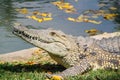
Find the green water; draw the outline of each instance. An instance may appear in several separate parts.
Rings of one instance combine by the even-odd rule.
[[[66,19],[69,17],[76,17],[80,15],[82,13],[87,10],[106,10],[110,12],[111,14],[113,11],[109,9],[112,6],[118,8],[113,12],[115,13],[120,14],[120,0],[83,0],[78,0],[78,2],[76,2],[73,0],[64,0],[72,4],[77,9],[77,13],[75,14],[68,14],[63,11],[59,10],[58,9],[57,7],[50,3],[58,0],[18,0],[0,0],[0,54],[19,50],[34,47],[16,36],[12,34],[12,31],[13,23],[18,22],[24,25],[29,25],[39,29],[53,28],[57,30],[61,30],[67,34],[73,35],[76,36],[82,35],[83,36],[87,35],[84,31],[84,30],[88,30],[94,28],[95,28],[100,31],[105,32],[112,32],[120,30],[120,16],[117,16],[114,20],[110,21],[111,20],[106,20],[102,17],[98,18],[98,20],[102,21],[102,23],[98,25],[96,24],[81,22],[82,23],[71,22]],[[33,20],[25,18],[25,15],[21,14],[15,10],[19,8],[27,8],[30,12],[37,10],[41,12],[50,12],[54,15],[51,17],[55,18],[51,21],[43,22],[44,23],[39,23]],[[106,4],[107,5],[103,7],[97,6],[102,3]]]

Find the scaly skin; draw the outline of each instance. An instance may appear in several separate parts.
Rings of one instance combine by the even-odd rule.
[[[100,40],[92,38],[93,37],[85,37],[79,36],[81,37],[75,37],[68,35],[67,35],[60,31],[50,29],[42,30],[29,29],[23,26],[19,25],[16,25],[15,24],[13,33],[36,46],[41,48],[47,51],[52,58],[60,64],[67,68],[66,70],[58,74],[54,74],[56,75],[63,76],[60,78],[68,76],[73,76],[84,73],[84,72],[89,70],[92,69],[100,69],[109,68],[118,69],[118,68],[120,65],[120,35],[113,36],[111,39],[111,37],[107,38],[104,38]],[[52,78],[55,76],[53,75],[46,75],[50,78]]]

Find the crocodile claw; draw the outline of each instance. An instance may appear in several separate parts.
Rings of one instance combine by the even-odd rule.
[[[64,80],[62,76],[49,74],[45,74],[48,79],[51,80]]]

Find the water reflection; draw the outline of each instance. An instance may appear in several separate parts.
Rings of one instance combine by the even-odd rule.
[[[12,28],[13,24],[16,20],[15,21],[17,12],[15,10],[14,4],[13,6],[14,1],[10,0],[0,0],[0,5],[1,3],[0,8],[0,53],[4,53],[13,51],[22,49],[30,47],[30,45],[23,46],[25,45],[22,45],[26,43],[23,41],[22,41],[16,37],[12,34]],[[19,45],[19,47],[15,47],[18,46]]]
[[[9,28],[12,25],[12,22],[15,20],[15,15],[16,13],[14,13],[14,8],[13,8],[12,1],[11,0],[2,0],[0,2],[1,5],[0,5],[0,14],[1,16],[0,16],[0,21],[2,22],[0,23],[0,28],[1,26],[8,27],[5,29],[10,30],[10,28]],[[9,29],[8,28],[9,28]]]
[[[71,34],[77,36],[81,35],[84,36],[88,35],[84,32],[87,28],[87,30],[94,28],[95,28],[98,30],[105,32],[111,32],[116,31],[116,29],[120,30],[120,15],[116,17],[114,21],[105,20],[103,17],[98,18],[98,20],[102,21],[102,23],[98,25],[95,24],[82,22],[82,23],[71,22],[66,19],[69,17],[77,17],[85,11],[90,10],[98,10],[100,9],[109,11],[111,13],[116,13],[120,14],[120,1],[118,0],[82,0],[78,0],[78,2],[76,2],[73,0],[64,0],[71,3],[77,10],[77,14],[68,14],[61,10],[58,10],[56,6],[55,6],[50,3],[57,0],[0,0],[0,37],[0,53],[3,53],[10,52],[27,48],[34,47],[29,44],[28,44],[24,41],[12,34],[12,27],[14,22],[18,22],[24,25],[30,25],[34,27],[35,28],[40,28],[38,29],[45,28],[53,28],[57,30],[61,30],[66,33],[69,34]],[[54,15],[51,17],[55,18],[51,21],[41,23],[39,23],[33,20],[29,19],[26,18],[26,15],[20,14],[19,12],[15,12],[17,11],[15,10],[19,8],[25,8],[32,12],[36,10],[40,11],[41,12],[50,12]],[[118,9],[114,11],[113,11],[108,8],[111,6],[115,7]],[[100,4],[103,3],[107,5],[105,6],[99,7],[98,4]]]

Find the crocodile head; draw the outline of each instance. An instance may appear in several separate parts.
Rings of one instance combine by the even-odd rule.
[[[77,51],[76,49],[77,45],[75,42],[75,39],[71,36],[67,35],[64,33],[60,31],[50,29],[42,30],[33,29],[29,29],[23,26],[19,25],[15,25],[14,28],[13,33],[22,38],[30,43],[31,43],[36,46],[45,50],[50,54],[61,57],[63,57],[68,54],[72,52]]]

